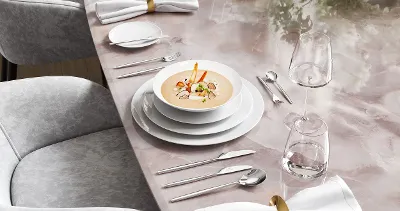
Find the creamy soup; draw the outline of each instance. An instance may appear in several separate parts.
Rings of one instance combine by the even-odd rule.
[[[233,86],[229,80],[220,74],[213,71],[200,70],[196,71],[189,70],[187,71],[180,72],[171,76],[162,84],[161,91],[164,98],[170,103],[177,106],[187,108],[210,108],[219,106],[225,103],[231,98],[233,91]]]

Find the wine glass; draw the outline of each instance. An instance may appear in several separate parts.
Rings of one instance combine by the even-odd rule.
[[[304,126],[307,127],[307,124],[300,124],[296,123],[292,125],[285,147],[282,160],[282,167],[284,171],[297,178],[306,179],[315,179],[325,174],[328,166],[329,154],[329,143],[328,128],[325,122],[321,118],[322,125],[311,133],[304,133]],[[300,118],[295,121],[305,121]]]
[[[308,33],[301,34],[294,50],[289,68],[289,78],[295,83],[306,88],[306,95],[303,115],[292,113],[288,114],[285,119],[285,123],[290,129],[294,123],[298,130],[302,130],[301,132],[305,134],[310,134],[322,127],[324,123],[318,115],[314,114],[307,114],[307,108],[308,88],[318,88],[327,85],[332,79],[332,56],[330,39],[326,34],[319,32],[306,32]],[[300,119],[302,121],[296,121]]]

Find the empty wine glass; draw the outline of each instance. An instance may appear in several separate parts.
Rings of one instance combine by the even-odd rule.
[[[310,133],[304,133],[304,128],[300,128],[307,125],[305,124],[298,124],[298,122],[305,121],[300,118],[296,120],[291,129],[286,143],[282,161],[282,168],[291,175],[303,179],[315,179],[325,174],[328,166],[329,154],[329,145],[328,128],[325,122],[321,119],[318,121],[322,122],[322,126]]]
[[[285,123],[290,129],[295,121],[299,129],[301,129],[304,134],[310,134],[317,130],[323,126],[323,121],[316,114],[307,114],[307,107],[308,89],[322,87],[328,84],[332,79],[332,58],[330,38],[326,34],[319,32],[315,32],[311,33],[307,33],[301,34],[292,56],[289,69],[289,78],[295,83],[306,88],[306,95],[303,115],[291,113],[285,118]],[[299,119],[302,121],[297,121]]]

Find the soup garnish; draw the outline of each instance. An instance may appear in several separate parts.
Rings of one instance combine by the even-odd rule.
[[[196,63],[192,71],[183,71],[169,77],[162,85],[162,93],[164,98],[170,103],[178,106],[192,108],[201,108],[214,107],[220,105],[228,101],[232,95],[233,88],[232,85],[228,79],[216,72],[208,70],[198,70],[198,63]]]

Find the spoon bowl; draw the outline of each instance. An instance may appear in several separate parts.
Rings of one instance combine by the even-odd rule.
[[[266,172],[260,169],[252,169],[250,172],[245,175],[242,176],[238,182],[240,185],[245,186],[255,186],[263,182],[267,177]]]
[[[276,73],[273,71],[269,71],[265,73],[266,77],[266,80],[269,82],[276,82],[278,77],[277,73]]]

